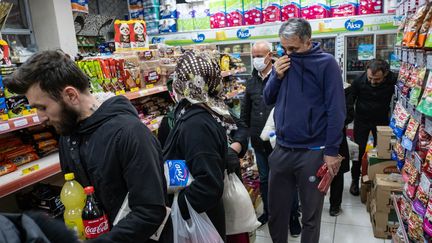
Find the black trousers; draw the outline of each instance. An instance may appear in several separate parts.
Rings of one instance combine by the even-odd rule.
[[[371,131],[374,139],[374,147],[376,146],[377,136],[377,126],[385,126],[389,124],[388,120],[379,122],[359,120],[354,120],[354,140],[359,146],[359,158],[353,158],[353,164],[351,169],[352,181],[356,183],[359,182],[360,177],[361,173],[361,164],[362,158],[365,152],[366,146]]]
[[[340,171],[339,171],[337,175],[334,177],[330,187],[330,206],[333,207],[337,207],[341,206],[343,194],[344,180],[344,172]]]

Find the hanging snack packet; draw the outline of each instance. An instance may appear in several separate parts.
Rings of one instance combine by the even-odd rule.
[[[413,211],[412,211],[409,218],[408,223],[408,235],[410,238],[411,239],[416,241],[417,242],[424,242],[423,229],[423,218],[419,215]]]
[[[429,192],[429,196],[426,213],[424,218],[423,225],[423,229],[425,233],[429,236],[432,236],[432,194],[432,189],[430,189]]]
[[[423,173],[421,175],[419,187],[418,186],[417,191],[415,199],[413,203],[413,210],[417,212],[420,216],[424,217],[428,204],[429,195],[431,184],[431,182],[427,176]]]
[[[428,116],[432,116],[432,76],[430,73],[429,75],[426,84],[425,89],[423,93],[422,98],[417,108],[417,110],[424,114]]]
[[[431,147],[432,140],[432,136],[428,134],[425,130],[425,126],[422,122],[419,127],[419,136],[418,149],[422,151],[426,151],[427,152]]]
[[[428,11],[429,7],[428,5],[423,5],[425,6],[420,7],[410,20],[408,24],[407,30],[405,33],[403,40],[403,41],[407,47],[408,46],[414,37],[417,32],[418,32],[422,25],[425,17]]]
[[[415,148],[414,143],[419,125],[419,123],[412,117],[411,117],[408,124],[405,134],[402,139],[402,146],[406,149],[410,151],[411,151]]]
[[[426,15],[424,19],[424,21],[419,31],[413,41],[410,42],[410,47],[413,47],[420,48],[424,47],[428,33],[430,26],[431,28],[432,18],[432,8],[430,8]],[[411,43],[414,41],[416,43]]]
[[[115,36],[115,45],[116,51],[123,51],[131,48],[131,43],[130,32],[129,21],[117,20],[114,22]]]
[[[412,77],[412,81],[414,84],[414,85],[411,90],[410,94],[410,98],[409,103],[415,106],[417,106],[419,101],[419,99],[421,96],[422,89],[426,73],[426,67],[421,67],[423,68],[416,68],[416,72],[414,73]]]

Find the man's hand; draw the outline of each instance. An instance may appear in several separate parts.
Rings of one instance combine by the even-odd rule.
[[[235,142],[233,143],[232,143],[230,147],[238,154],[240,154],[240,153],[242,150],[242,146],[239,142]]]
[[[341,163],[343,159],[343,157],[339,155],[340,156],[329,156],[325,155],[324,157],[324,161],[327,165],[329,171],[332,176],[335,176],[338,172],[341,165]]]
[[[285,55],[280,58],[274,63],[274,67],[277,74],[277,78],[281,80],[284,78],[285,74],[285,72],[289,69],[290,65],[290,58],[286,55]]]

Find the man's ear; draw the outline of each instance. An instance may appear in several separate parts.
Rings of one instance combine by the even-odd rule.
[[[80,92],[75,88],[71,86],[68,86],[64,88],[62,94],[64,102],[69,105],[72,106],[78,105],[79,103]]]

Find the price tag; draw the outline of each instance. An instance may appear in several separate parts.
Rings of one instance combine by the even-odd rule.
[[[31,111],[32,110],[23,110],[22,112],[23,116],[26,116],[32,114]]]
[[[140,96],[146,96],[147,92],[147,90],[140,90],[139,93]]]
[[[421,123],[422,115],[422,113],[416,110],[414,110],[414,112],[413,116],[415,120],[419,123]]]
[[[417,54],[416,60],[418,65],[421,67],[424,66],[424,53],[422,51],[419,51],[415,54]]]
[[[146,89],[149,89],[154,88],[154,84],[148,84],[147,86],[146,84]]]
[[[428,69],[432,70],[432,54],[428,53],[430,54],[427,55],[426,64],[427,69]]]
[[[425,131],[430,135],[432,135],[432,120],[429,119],[431,118],[426,118],[425,121]]]
[[[34,123],[39,123],[40,121],[39,117],[37,116],[33,116],[33,118],[32,118]]]
[[[133,87],[135,88],[131,88],[130,92],[135,92],[139,91],[139,88],[137,87]]]
[[[0,131],[6,131],[10,129],[10,127],[8,123],[2,123],[4,124],[0,124]]]
[[[116,91],[116,95],[122,95],[126,93],[125,90],[118,90],[120,91]]]
[[[408,62],[408,54],[406,50],[403,50],[402,53],[402,61],[404,62]]]
[[[22,175],[25,175],[33,172],[39,170],[40,167],[39,164],[35,164],[37,165],[34,165],[28,168],[22,170]]]
[[[154,119],[149,123],[153,125],[158,123],[158,120],[156,119]]]
[[[26,126],[28,123],[27,119],[22,119],[14,121],[14,125],[15,127],[19,127]]]
[[[9,117],[7,114],[3,114],[2,116],[1,114],[0,120],[5,121],[6,121],[10,118]]]
[[[409,50],[408,55],[408,60],[410,64],[415,64],[415,55],[416,57],[414,50]]]

